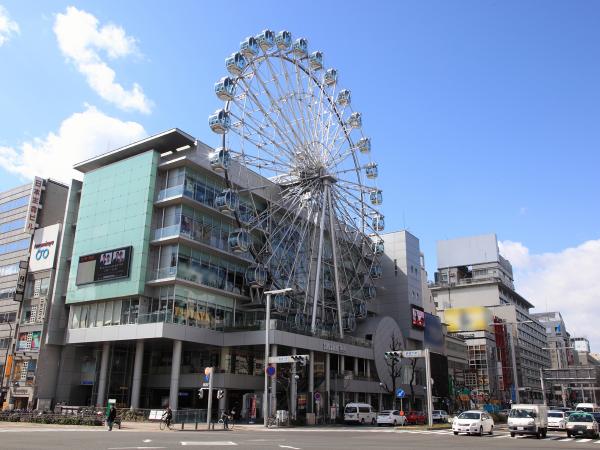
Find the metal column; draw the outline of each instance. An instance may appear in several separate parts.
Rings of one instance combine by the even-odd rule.
[[[102,407],[105,406],[105,399],[107,383],[108,375],[108,367],[110,351],[110,342],[104,342],[102,348],[101,364],[100,369],[98,388],[97,395],[96,406]]]
[[[134,360],[133,374],[131,394],[131,399],[130,408],[133,410],[139,408],[139,400],[141,388],[142,376],[143,361],[144,345],[144,340],[136,340],[136,350]]]
[[[182,341],[178,340],[173,340],[173,346],[172,363],[171,370],[170,389],[169,404],[170,408],[174,411],[178,409],[179,382],[180,370],[181,359],[182,345]]]

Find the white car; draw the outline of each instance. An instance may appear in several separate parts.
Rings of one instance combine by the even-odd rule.
[[[548,429],[566,430],[567,416],[565,412],[556,410],[549,410],[548,413]]]
[[[449,421],[449,417],[447,412],[443,410],[433,410],[432,413],[432,418],[433,422],[447,423]]]
[[[476,434],[481,436],[485,433],[493,434],[494,422],[490,415],[484,411],[479,411],[474,410],[470,411],[466,411],[462,413],[457,417],[455,417],[452,423],[452,428],[454,435],[458,435],[459,433]]]
[[[400,410],[386,410],[378,413],[377,418],[377,426],[388,425],[396,426],[399,425],[404,425],[406,421],[406,415],[400,415]]]

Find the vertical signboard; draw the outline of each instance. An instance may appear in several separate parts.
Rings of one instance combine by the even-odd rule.
[[[26,219],[25,218],[24,232],[28,233],[33,234],[36,228],[38,212],[40,208],[41,204],[41,197],[43,189],[43,179],[39,177],[35,177],[32,183],[32,187],[29,200]]]
[[[31,248],[29,262],[29,271],[34,272],[42,270],[52,269],[54,266],[57,244],[58,237],[60,228],[60,224],[55,224],[50,226],[41,228],[36,230],[35,231]]]

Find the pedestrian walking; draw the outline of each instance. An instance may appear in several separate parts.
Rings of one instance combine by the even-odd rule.
[[[108,429],[108,431],[112,431],[113,425],[116,418],[117,413],[116,409],[114,405],[112,405],[106,417],[106,422]]]

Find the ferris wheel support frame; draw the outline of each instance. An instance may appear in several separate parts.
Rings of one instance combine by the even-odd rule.
[[[315,285],[314,289],[311,328],[313,335],[316,331],[316,319],[320,289],[319,288],[321,272],[321,265],[324,235],[324,224],[326,208],[323,208],[321,212],[319,231],[319,241],[317,257],[317,263]],[[326,178],[324,180],[324,189],[323,194],[326,199],[328,195],[330,180]]]
[[[342,311],[341,304],[341,298],[340,294],[338,273],[337,250],[337,245],[335,237],[333,214],[331,213],[334,211],[332,207],[331,196],[329,189],[327,189],[327,202],[329,210],[329,221],[330,231],[332,246],[332,253],[334,269],[334,279],[336,295],[336,299],[338,314],[338,321],[340,337],[342,338],[344,337],[343,326],[343,320],[341,312]]]

